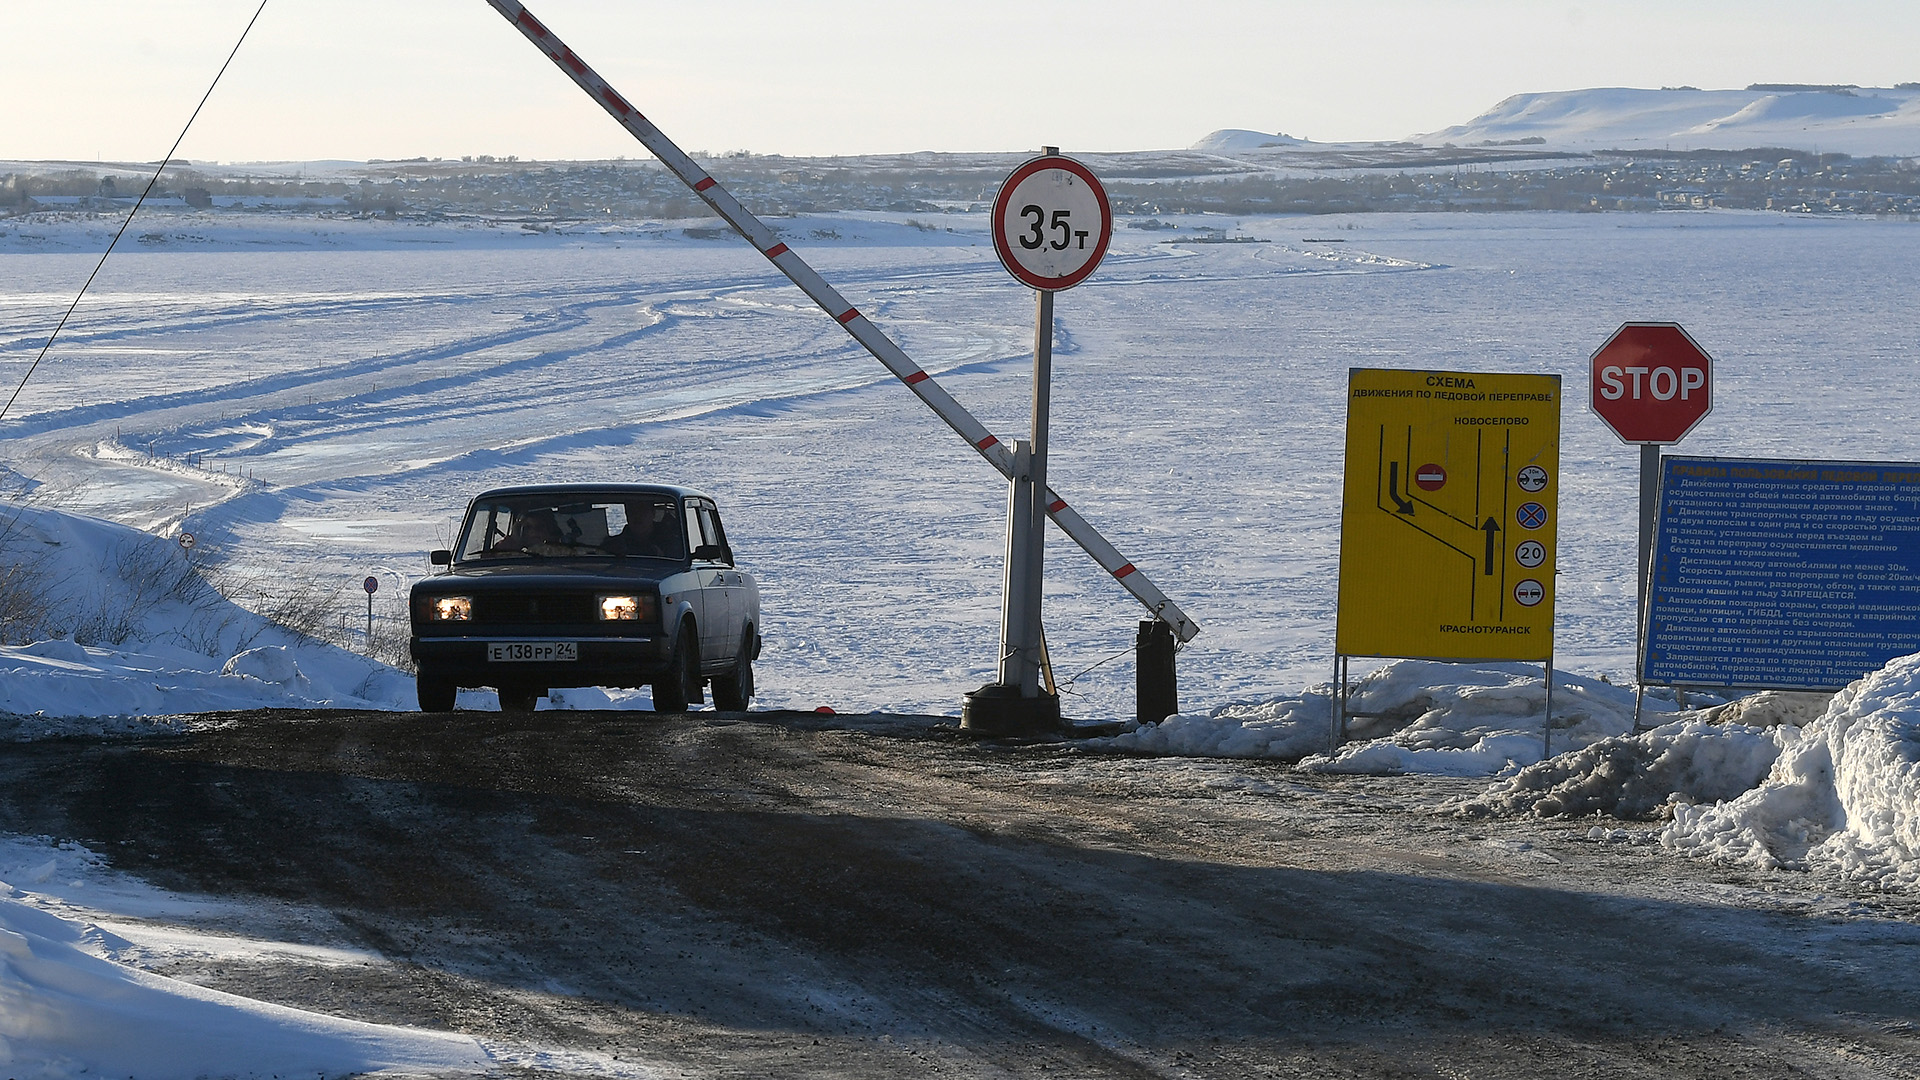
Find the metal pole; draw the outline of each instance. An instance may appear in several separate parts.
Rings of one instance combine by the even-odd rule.
[[[1344,657],[1336,653],[1334,657],[1333,678],[1330,694],[1331,701],[1330,716],[1330,726],[1328,732],[1328,753],[1330,757],[1337,752],[1342,741],[1343,715],[1345,702]]]
[[[368,655],[372,655],[374,650],[373,645],[373,613],[374,595],[370,591],[367,595],[366,638],[366,651]]]
[[[1640,518],[1636,607],[1635,698],[1634,731],[1640,730],[1644,684],[1642,680],[1653,552],[1661,467],[1661,447],[1656,444],[1642,444],[1640,459]]]
[[[486,0],[698,196],[853,337],[1003,475],[1013,477],[1013,453],[784,242],[562,42],[516,0]],[[1181,641],[1192,640],[1200,628],[1056,493],[1038,484],[1046,511],[1063,531],[1146,608],[1171,627]]]
[[[1029,612],[1032,605],[1030,594],[1034,580],[1028,566],[1031,550],[1027,537],[1032,530],[1033,484],[1028,472],[1031,459],[1030,445],[1025,440],[1015,440],[1014,447],[1015,472],[1010,485],[1006,567],[1003,578],[1003,603],[998,681],[1001,686],[1021,688],[1021,697],[1037,697],[1037,693],[1025,689],[1038,667],[1031,662],[1035,651]]]
[[[1553,756],[1551,748],[1553,689],[1553,677],[1552,658],[1550,654],[1545,663],[1545,676],[1546,698],[1543,743],[1543,760],[1549,759]]]
[[[1028,580],[1024,617],[1026,621],[1025,638],[1032,647],[1029,664],[1023,665],[1019,682],[1022,697],[1039,697],[1041,664],[1039,645],[1042,638],[1044,547],[1047,519],[1045,506],[1047,445],[1050,397],[1054,294],[1047,289],[1037,293],[1030,454],[1028,471],[1029,485],[1026,494],[1030,502],[1027,532],[1023,538],[1027,546],[1026,569]]]
[[[1640,450],[1640,494],[1638,598],[1637,612],[1640,624],[1644,625],[1660,479],[1661,461],[1661,447],[1656,444],[1643,444]]]

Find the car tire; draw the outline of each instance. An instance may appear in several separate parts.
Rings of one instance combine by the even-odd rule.
[[[702,697],[699,678],[699,661],[697,640],[689,627],[683,625],[665,671],[651,686],[655,712],[666,713],[687,712],[692,704]]]
[[[423,668],[416,673],[416,689],[420,712],[441,713],[455,711],[458,687],[450,677]]]
[[[539,699],[542,695],[539,689],[527,687],[500,687],[498,691],[501,711],[509,713],[531,713],[535,710]]]
[[[715,709],[723,711],[742,712],[747,710],[755,691],[752,666],[754,635],[752,628],[748,627],[739,647],[733,668],[723,675],[715,676],[712,682],[712,690]]]

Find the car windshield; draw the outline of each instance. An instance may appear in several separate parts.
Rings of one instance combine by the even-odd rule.
[[[645,557],[678,560],[686,558],[686,535],[677,498],[670,494],[562,493],[503,495],[476,502],[465,524],[457,556],[460,561],[505,559]]]

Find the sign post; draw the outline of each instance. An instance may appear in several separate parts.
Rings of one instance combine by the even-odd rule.
[[[1011,276],[1036,291],[1031,437],[1015,442],[1011,477],[998,680],[963,697],[963,728],[1007,733],[1050,729],[1059,723],[1058,694],[1041,684],[1046,662],[1041,618],[1046,520],[1060,508],[1049,505],[1046,471],[1054,293],[1077,285],[1095,271],[1111,241],[1112,213],[1102,185],[1084,164],[1058,154],[1058,147],[1044,147],[1041,155],[1018,166],[1003,185],[993,207],[992,230],[997,253]]]
[[[1630,322],[1622,325],[1590,358],[1590,410],[1625,443],[1641,445],[1636,627],[1644,634],[1655,519],[1661,472],[1661,446],[1677,443],[1711,411],[1712,359],[1677,323]]]
[[[363,580],[363,588],[367,596],[366,637],[366,646],[368,655],[372,655],[374,650],[373,639],[373,612],[374,594],[378,591],[379,583],[376,576],[370,575]]]

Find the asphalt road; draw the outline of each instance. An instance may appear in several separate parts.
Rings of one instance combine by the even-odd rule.
[[[163,887],[253,899],[280,935],[376,950],[390,962],[349,968],[279,960],[169,961],[164,973],[251,996],[357,1018],[454,1028],[501,1049],[507,1075],[1263,1077],[1920,1077],[1920,898],[1853,895],[1799,874],[1724,869],[1663,854],[1654,845],[1588,841],[1590,822],[1465,821],[1435,808],[1480,786],[1467,781],[1310,777],[1281,764],[1119,757],[1064,743],[975,742],[932,718],[538,713],[526,717],[277,711],[196,719],[187,735],[142,739],[67,739],[0,746],[0,829],[77,840]]]

